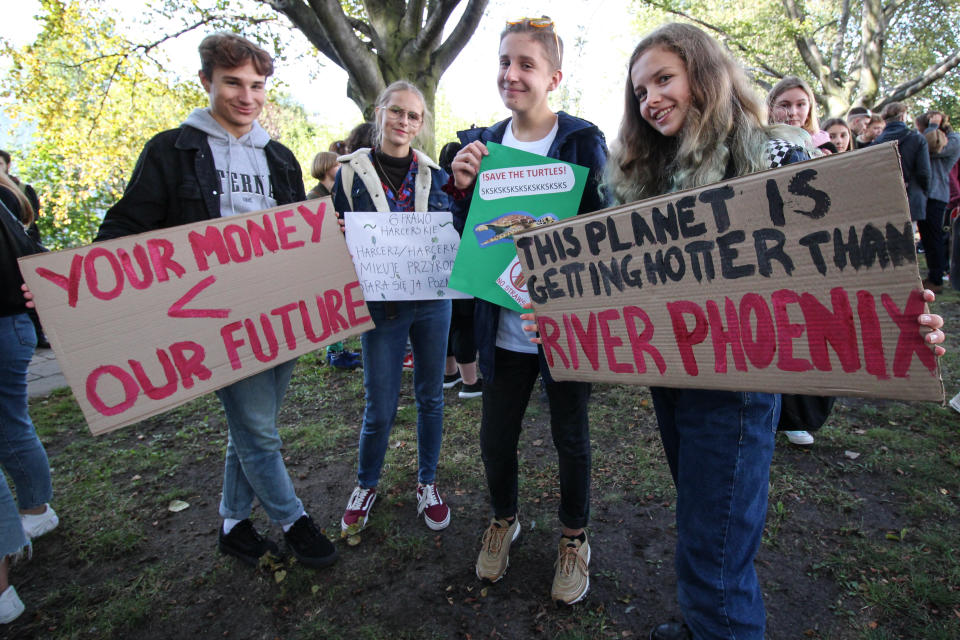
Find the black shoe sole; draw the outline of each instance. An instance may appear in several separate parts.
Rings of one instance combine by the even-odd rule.
[[[336,548],[334,548],[331,554],[323,557],[303,556],[295,551],[293,548],[288,545],[288,548],[291,554],[296,558],[298,562],[310,568],[321,569],[332,565],[336,560],[338,556]]]
[[[218,542],[218,549],[221,553],[238,559],[248,565],[256,568],[259,564],[260,560],[263,556],[252,556],[244,553]],[[277,553],[273,554],[279,558],[280,557]],[[273,552],[269,550],[265,553],[273,553]]]

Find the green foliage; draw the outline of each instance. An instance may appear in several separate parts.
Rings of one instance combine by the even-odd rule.
[[[119,25],[112,14],[93,2],[43,0],[38,18],[43,27],[35,42],[18,50],[3,42],[3,52],[12,59],[12,69],[1,85],[3,95],[13,100],[7,111],[16,126],[36,130],[28,147],[15,149],[21,174],[37,189],[42,204],[41,233],[49,246],[57,248],[89,242],[105,209],[119,197],[144,142],[155,133],[177,124],[194,105],[203,104],[203,95],[196,83],[185,83],[160,70],[146,55],[138,55],[136,46],[120,34]]]
[[[675,20],[693,22],[727,45],[765,92],[783,75],[798,75],[809,81],[818,95],[822,116],[840,114],[857,101],[873,107],[889,98],[902,83],[920,78],[926,69],[960,50],[960,40],[954,26],[960,21],[960,2],[956,0],[923,0],[885,5],[889,20],[886,29],[873,35],[879,46],[879,85],[874,87],[864,69],[864,38],[863,15],[866,7],[879,4],[878,0],[861,0],[848,3],[849,12],[844,23],[843,3],[837,1],[796,3],[798,15],[792,18],[783,0],[762,0],[746,3],[729,0],[642,0],[636,3],[638,28],[643,33],[666,21]],[[913,97],[918,108],[923,109],[937,105],[948,110],[956,106],[960,90],[959,75],[951,71]],[[803,58],[801,46],[812,47]]]

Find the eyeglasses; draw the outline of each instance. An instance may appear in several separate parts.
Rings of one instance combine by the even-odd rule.
[[[387,115],[395,120],[401,120],[405,115],[410,124],[419,125],[422,120],[421,114],[413,111],[407,111],[401,107],[394,105],[395,106],[386,107]]]
[[[534,18],[524,17],[514,21],[506,20],[506,26],[513,26],[527,23],[531,26],[537,28],[545,28],[554,26],[554,22],[550,18],[546,17]]]

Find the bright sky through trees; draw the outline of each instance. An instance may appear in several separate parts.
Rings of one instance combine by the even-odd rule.
[[[524,4],[525,15],[549,14],[556,22],[558,31],[565,41],[564,82],[553,101],[555,108],[564,108],[599,125],[610,140],[614,137],[622,110],[622,94],[627,56],[638,38],[625,1],[607,0],[589,3],[573,0]],[[494,0],[468,45],[441,79],[438,111],[449,110],[458,120],[483,124],[506,115],[495,88],[495,79],[499,33],[506,20],[520,17],[516,3]],[[347,126],[360,120],[361,116],[355,104],[346,97],[346,73],[324,58],[320,56],[290,60],[279,65],[275,77],[286,85],[294,98],[302,103],[308,113],[316,113],[319,121]],[[31,42],[39,28],[33,17],[40,9],[37,0],[21,0],[8,9],[0,27],[0,35],[18,46]],[[185,77],[194,77],[197,68],[196,46],[204,32],[184,35],[162,49]],[[115,8],[125,25],[142,13],[146,0],[104,0],[102,5]],[[300,53],[311,48],[305,38],[291,27],[290,41]],[[0,131],[0,145],[7,139],[7,132]],[[438,135],[447,131],[438,121]],[[128,32],[127,37],[136,41],[137,34]],[[310,79],[310,70],[316,71],[316,79]],[[0,60],[0,70],[8,63]]]

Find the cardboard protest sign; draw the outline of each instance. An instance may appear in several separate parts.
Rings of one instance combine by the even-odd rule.
[[[461,239],[454,226],[450,212],[346,212],[344,218],[347,245],[366,300],[411,300],[465,298],[470,296],[449,288],[449,280]]]
[[[21,258],[20,269],[33,294],[48,338],[92,432],[98,434],[128,425],[301,355],[373,327],[329,197],[102,242],[82,248]]]
[[[714,389],[885,397],[912,400],[944,400],[937,360],[921,336],[917,319],[924,309],[908,207],[895,146],[889,144],[788,166],[704,187],[624,205],[516,235],[516,246],[536,312],[546,358],[554,378]]]
[[[519,310],[528,299],[526,288],[513,246],[513,233],[564,219],[577,214],[588,174],[587,168],[488,142],[489,155],[484,157],[481,163],[471,204],[450,284],[455,289],[514,310]]]

